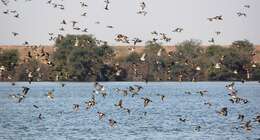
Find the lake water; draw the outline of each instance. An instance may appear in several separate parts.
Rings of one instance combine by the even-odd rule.
[[[104,98],[100,95],[96,95],[97,104],[93,109],[85,110],[85,102],[91,99],[91,95],[94,88],[93,83],[66,83],[65,87],[61,88],[61,83],[47,82],[34,83],[30,84],[23,82],[17,82],[15,86],[3,81],[0,85],[0,139],[15,140],[58,140],[69,139],[73,140],[96,139],[157,139],[155,140],[164,139],[168,140],[171,139],[203,139],[207,140],[212,139],[233,139],[237,140],[252,139],[260,139],[260,123],[252,122],[253,127],[251,131],[247,131],[240,127],[241,123],[237,118],[239,113],[245,114],[245,121],[252,120],[260,111],[260,83],[256,82],[236,83],[235,86],[238,91],[238,95],[249,100],[248,104],[232,104],[229,100],[228,92],[225,86],[228,82],[198,82],[194,83],[190,82],[151,82],[147,84],[142,82],[101,82],[106,88],[108,95]],[[123,96],[115,93],[114,88],[125,88],[136,84],[144,86],[139,95],[134,97],[128,96]],[[26,98],[20,103],[9,97],[9,94],[14,94],[21,93],[23,86],[28,86],[30,89]],[[121,98],[123,101],[123,106],[131,110],[130,116],[126,111],[114,106]],[[215,112],[223,107],[228,107],[228,116],[221,116]],[[152,101],[145,109],[141,97],[149,97]],[[115,128],[110,128],[108,120],[111,118],[118,122]],[[54,100],[48,99],[46,95],[52,88],[54,91]],[[97,111],[105,112],[106,116],[101,120],[98,119]],[[203,97],[195,92],[201,90],[209,90]],[[73,111],[73,104],[79,104],[81,109],[77,112]],[[164,103],[157,94],[162,94],[166,95]],[[212,103],[211,107],[203,104],[208,101]],[[181,122],[178,118],[184,118],[187,122]],[[41,112],[43,119],[37,118]],[[201,126],[200,131],[196,130],[197,126]],[[185,94],[185,91],[189,91],[193,94]],[[39,108],[32,107],[36,104]],[[147,112],[146,116],[143,112]]]

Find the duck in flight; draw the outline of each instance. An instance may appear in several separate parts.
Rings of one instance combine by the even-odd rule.
[[[114,126],[118,123],[114,120],[112,119],[109,119],[109,123],[110,127],[113,127],[111,128],[116,127]]]
[[[49,91],[47,95],[48,99],[53,100],[54,98],[54,96],[53,91],[55,90],[50,90],[52,91]]]
[[[164,33],[160,33],[161,37],[160,39],[165,41],[166,42],[170,42],[171,40],[171,38],[166,36],[168,35]]]
[[[16,13],[18,14],[14,15],[15,18],[19,18],[19,13]]]
[[[12,32],[13,36],[15,37],[20,34],[16,32]]]
[[[139,14],[144,15],[144,17],[147,13],[145,10],[146,6],[145,2],[141,2],[140,5],[140,10],[136,13]]]
[[[162,102],[163,100],[164,102],[165,95],[161,94],[157,94],[157,96],[160,96]]]
[[[105,87],[99,83],[97,82],[95,82],[94,85],[95,90],[99,92],[102,91],[106,90],[105,89]]]
[[[207,18],[211,23],[213,20],[217,20],[222,21],[223,20],[223,16],[221,15],[219,16],[218,16]]]
[[[121,98],[118,103],[114,105],[120,108],[123,108],[123,102]]]
[[[107,26],[106,27],[111,29],[115,27],[111,25],[109,25]]]
[[[4,14],[9,14],[9,10],[5,10],[7,11],[3,11]]]
[[[145,2],[141,2],[140,5],[141,10],[144,10],[146,6]]]
[[[150,102],[152,102],[152,100],[150,100],[150,99],[146,97],[144,97],[140,98],[144,100],[144,107],[147,107]]]
[[[88,28],[85,28],[81,31],[84,32],[86,32],[84,33],[88,32]]]
[[[260,123],[260,115],[257,115],[254,119],[254,121]]]
[[[119,94],[122,93],[124,95],[122,96],[127,96],[128,94],[128,90],[126,89],[122,89],[116,88],[115,91],[116,92]]]
[[[30,88],[23,86],[22,89],[23,87],[22,93],[25,97],[26,96],[28,92],[30,89]]]
[[[237,15],[240,17],[242,16],[245,17],[248,15],[246,13],[238,12],[237,11]]]
[[[158,32],[154,31],[150,33],[153,35],[154,35],[158,36]]]
[[[245,8],[250,8],[250,5],[244,5]]]
[[[38,119],[42,120],[43,118],[41,112],[38,116]]]
[[[86,107],[87,110],[95,106],[96,104],[95,96],[93,93],[92,96],[91,100],[90,100],[86,102],[85,101]]]
[[[204,105],[208,105],[210,108],[212,105],[212,103],[208,101],[209,102],[205,102]]]
[[[219,20],[223,20],[223,16],[221,15],[219,16],[212,17],[214,18],[212,19]]]
[[[215,35],[220,35],[222,33],[219,31],[214,32],[217,34]]]
[[[73,104],[73,111],[77,112],[78,110],[79,112],[79,104]]]
[[[123,110],[125,110],[129,115],[131,112],[132,111],[128,108],[123,108]]]
[[[186,119],[184,118],[179,118],[179,121],[184,122],[186,122]]]
[[[18,102],[19,103],[25,98],[28,93],[28,91],[31,89],[27,87],[25,87],[23,85],[22,89],[23,87],[22,93],[19,97]]]
[[[115,40],[115,41],[125,43],[129,43],[129,41],[128,36],[121,34],[117,34]]]
[[[217,113],[223,116],[227,116],[228,115],[228,111],[227,107],[224,107],[219,110],[221,111],[217,111]]]
[[[146,53],[143,53],[140,59],[140,60],[144,62],[145,61]]]
[[[238,120],[240,120],[242,122],[243,121],[245,116],[243,114],[239,114],[238,116]]]
[[[196,126],[194,130],[199,132],[201,128],[201,126],[197,125],[199,126]]]
[[[64,20],[62,20],[61,24],[64,25],[66,25],[68,23]]]
[[[86,17],[87,16],[87,12],[85,12],[81,14],[81,16]]]
[[[83,7],[88,7],[87,3],[83,2],[80,2],[82,8]]]
[[[157,53],[157,56],[160,57],[162,53],[162,48],[160,48]]]
[[[133,38],[135,39],[132,39],[134,46],[138,43],[141,43],[142,41],[142,40],[138,38]]]
[[[215,43],[215,39],[214,38],[210,38],[212,39],[207,42],[212,43],[214,44]]]
[[[100,120],[101,120],[105,117],[105,113],[97,111],[99,112],[97,112],[99,119]]]
[[[106,5],[105,6],[105,10],[109,10],[109,7],[108,9],[110,2],[109,0],[106,0],[104,1]]]
[[[201,96],[205,96],[203,95],[209,91],[206,90],[201,90],[197,92],[195,92],[201,95]]]
[[[181,28],[177,28],[172,31],[173,32],[179,32],[179,33],[183,31],[185,29]]]
[[[39,107],[37,105],[33,105],[34,108],[38,109]]]
[[[71,21],[73,27],[75,27],[75,25],[79,22],[75,21]]]
[[[245,122],[243,126],[240,126],[243,128],[248,131],[251,131],[252,129],[251,120],[250,120],[246,122]]]
[[[138,85],[133,85],[135,86],[131,86],[130,85],[129,90],[132,94],[132,97],[134,97],[134,96],[139,94],[140,90],[144,88],[143,87]]]
[[[24,87],[22,87],[23,89],[21,94],[16,94],[8,95],[11,97],[18,100],[18,103],[22,103],[20,102],[23,101],[27,95],[30,88],[22,86]]]

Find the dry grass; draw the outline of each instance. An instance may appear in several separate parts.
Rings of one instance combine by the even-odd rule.
[[[24,60],[25,59],[28,52],[32,50],[31,47],[25,46],[3,45],[0,47],[0,49],[6,50],[4,49],[17,49],[20,55],[20,60]],[[113,47],[115,50],[117,55],[116,56],[117,58],[121,58],[130,54],[130,52],[127,46],[115,46]],[[255,55],[254,60],[260,63],[260,45],[256,45],[255,47],[256,53],[256,57]],[[42,46],[38,49],[42,49],[40,48],[43,47],[45,48],[43,49],[51,54],[55,51],[55,48],[51,46]],[[175,46],[162,46],[165,48],[166,52],[175,51]],[[144,46],[136,46],[135,49],[136,47],[135,51],[138,53],[142,53],[144,49]]]
[[[0,49],[7,50],[15,49],[18,50],[20,57],[19,55],[20,59],[20,60],[24,60],[26,57],[29,51],[32,51],[32,48],[27,46],[17,46],[11,45],[13,46],[9,45],[2,45],[4,46],[0,46]],[[45,51],[51,53],[49,54],[53,54],[53,53],[55,50],[56,49],[51,46],[40,46],[39,49],[41,49],[43,47]]]

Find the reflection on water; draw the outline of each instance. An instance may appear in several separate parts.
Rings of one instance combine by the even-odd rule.
[[[9,83],[0,83],[0,139],[12,139],[16,140],[21,139],[80,139],[121,139],[125,138],[130,139],[226,139],[260,139],[260,123],[252,122],[253,127],[252,131],[246,131],[240,127],[240,123],[237,118],[239,113],[245,114],[245,120],[252,120],[260,111],[260,84],[256,82],[240,83],[236,83],[236,87],[240,96],[249,100],[249,104],[232,104],[229,100],[228,93],[225,87],[226,82],[200,82],[196,83],[154,82],[148,84],[132,82],[111,82],[103,83],[108,91],[108,96],[104,98],[99,95],[96,96],[97,104],[93,109],[85,110],[85,102],[91,99],[91,95],[93,88],[93,83],[67,83],[63,89],[60,83],[50,83],[46,82],[29,84],[21,82],[13,86]],[[134,97],[118,95],[114,91],[115,88],[126,88],[130,85],[138,84],[144,87],[140,94]],[[20,104],[16,102],[8,96],[9,94],[20,93],[22,86],[29,86],[30,90],[27,97]],[[219,116],[215,111],[224,106],[228,107],[228,117]],[[131,110],[130,116],[126,111],[114,106],[121,98],[123,101],[123,106]],[[140,97],[149,97],[152,101],[145,109],[143,106],[143,101]],[[45,96],[52,88],[54,91],[55,100],[50,100]],[[114,129],[110,127],[108,121],[111,118],[117,121],[117,125]],[[106,113],[105,119],[101,120],[98,119],[97,110]],[[209,91],[205,96],[201,97],[196,91],[206,89]],[[77,112],[73,112],[73,104],[79,104],[81,109]],[[162,94],[166,95],[164,103],[157,94]],[[203,104],[206,102],[212,102],[212,107]],[[38,119],[40,112],[42,115],[42,120]],[[185,122],[180,121],[179,118],[185,118]],[[185,91],[189,91],[193,94],[185,94]],[[39,108],[32,107],[36,104]],[[147,115],[143,114],[147,111]],[[198,130],[198,126],[202,127]]]

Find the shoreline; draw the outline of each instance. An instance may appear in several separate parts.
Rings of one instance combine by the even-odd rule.
[[[182,82],[178,81],[147,81],[149,82],[141,81],[34,81],[36,82],[31,82],[31,84],[36,83],[92,83],[96,82],[105,83],[134,83],[132,82],[139,83],[210,83],[215,82],[213,83],[229,82],[238,82],[242,83],[241,81],[195,81],[197,82],[189,81],[180,81]],[[0,81],[0,83],[28,83],[28,81]],[[260,83],[260,81],[245,81],[244,83]]]

